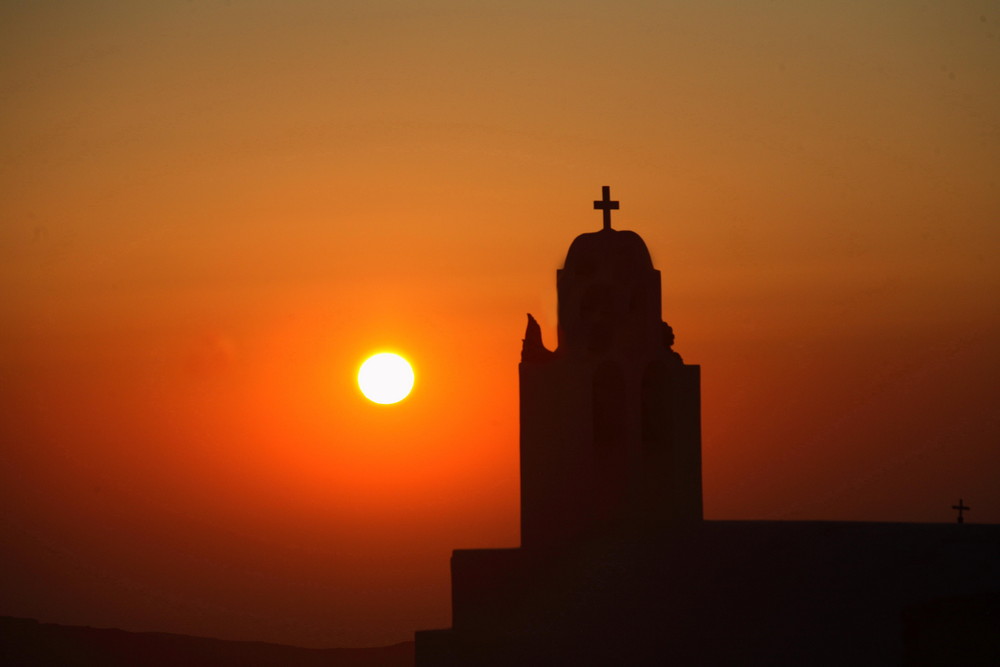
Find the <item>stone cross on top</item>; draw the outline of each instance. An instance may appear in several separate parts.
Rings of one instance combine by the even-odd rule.
[[[961,524],[964,523],[964,511],[972,509],[970,507],[966,506],[961,498],[960,499],[958,505],[953,505],[951,509],[958,510],[957,523]]]
[[[619,202],[610,200],[610,186],[602,186],[602,200],[594,201],[594,209],[603,211],[603,230],[611,230],[611,210],[615,210],[619,209]]]

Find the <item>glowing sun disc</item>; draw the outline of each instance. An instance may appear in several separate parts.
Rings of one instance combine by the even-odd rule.
[[[391,404],[399,402],[408,396],[414,384],[415,377],[411,365],[402,357],[393,353],[379,353],[369,358],[361,365],[357,378],[359,387],[364,396],[375,403],[384,404]]]

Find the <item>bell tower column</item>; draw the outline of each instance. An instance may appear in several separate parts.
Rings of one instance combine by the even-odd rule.
[[[558,346],[553,352],[544,347],[536,321],[530,315],[520,363],[520,434],[522,541],[523,546],[552,546],[632,525],[702,518],[700,436],[700,367],[686,364],[673,349],[673,331],[661,318],[660,273],[653,267],[646,245],[635,232],[612,229],[610,215],[620,204],[610,199],[610,188],[605,185],[593,208],[602,211],[604,226],[600,231],[582,234],[571,243],[563,268],[557,271],[558,311]]]

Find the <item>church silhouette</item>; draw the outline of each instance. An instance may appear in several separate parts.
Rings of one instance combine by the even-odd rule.
[[[519,665],[1000,665],[1000,525],[834,522],[704,521],[702,512],[700,366],[685,363],[674,348],[674,333],[661,316],[660,276],[640,235],[611,227],[611,211],[619,208],[606,185],[594,207],[603,212],[603,229],[576,237],[557,276],[558,340],[554,351],[545,346],[538,323],[529,315],[519,366],[520,408],[521,548],[456,550],[451,557],[453,628],[416,632],[416,667]]]

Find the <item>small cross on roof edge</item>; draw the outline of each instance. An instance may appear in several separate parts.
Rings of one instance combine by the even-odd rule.
[[[963,512],[971,509],[970,507],[965,505],[963,499],[960,498],[958,505],[953,505],[951,509],[958,510],[957,523],[962,524],[964,523],[964,516]]]

